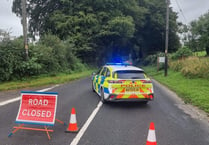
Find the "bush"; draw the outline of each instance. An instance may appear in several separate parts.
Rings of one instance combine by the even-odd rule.
[[[38,63],[37,62],[37,58],[35,58],[33,57],[26,61],[22,61],[21,64],[15,67],[15,75],[14,73],[15,79],[21,79],[27,76],[33,76],[41,74],[41,72],[42,66]]]
[[[16,72],[16,67],[18,67],[20,65],[24,58],[24,50],[21,48],[23,48],[23,44],[21,39],[17,39],[13,41],[7,41],[1,42],[0,49],[0,68],[0,81],[6,81],[10,80],[16,76],[15,74]]]
[[[169,67],[175,71],[181,71],[182,67],[183,69],[183,65],[182,61],[178,60],[179,61],[170,61],[169,63]]]
[[[157,58],[160,57],[166,56],[164,54],[164,53],[159,53],[157,54],[149,55],[144,59],[143,64],[143,65],[147,66],[148,65],[156,65],[157,63]]]
[[[67,65],[68,66],[66,53],[67,53],[66,47],[62,41],[56,36],[52,35],[44,35],[41,39],[39,46],[44,49],[43,47],[45,47],[46,50],[40,50],[39,48],[39,51],[42,51],[42,55],[47,55],[47,59],[46,57],[45,60],[44,66],[48,68],[44,70],[58,72],[63,71],[67,69]],[[41,59],[40,56],[39,59]],[[44,51],[46,52],[43,52]]]
[[[173,59],[176,59],[188,57],[193,55],[193,53],[188,47],[184,46],[184,47],[179,48],[176,52],[171,55],[172,60]]]
[[[42,73],[46,73],[51,72],[55,73],[58,72],[72,72],[72,71],[85,68],[85,66],[81,64],[80,65],[80,60],[73,54],[72,50],[71,45],[62,41],[57,37],[52,35],[45,35],[41,38],[43,39],[37,45],[33,47],[32,51],[33,57],[37,58],[38,63],[41,64],[42,68]]]
[[[169,63],[170,68],[176,71],[180,71],[184,76],[191,78],[205,78],[209,79],[209,58],[207,57],[203,58],[195,57],[190,57],[184,60],[176,60]]]
[[[182,73],[186,76],[192,78],[198,77],[201,78],[209,78],[209,58],[201,58],[195,57],[191,57],[189,58],[184,61],[183,62],[183,66],[184,66],[181,70]]]
[[[57,37],[53,35],[44,35],[39,42],[35,45],[29,45],[29,58],[26,62],[25,55],[25,51],[23,48],[23,42],[22,38],[17,39],[12,41],[8,41],[0,42],[0,53],[1,57],[0,58],[0,81],[6,81],[15,79],[23,79],[26,77],[34,76],[42,74],[56,75],[56,73],[63,72],[69,72],[69,73],[82,71],[86,70],[87,66],[81,63],[81,61],[73,54],[72,50],[71,45],[62,41]]]

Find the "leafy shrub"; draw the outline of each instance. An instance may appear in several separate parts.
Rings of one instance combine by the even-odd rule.
[[[157,54],[149,55],[144,59],[143,64],[143,65],[147,66],[145,65],[156,65],[157,63],[157,59],[158,57],[162,57],[165,56],[164,53],[159,53]]]
[[[26,61],[22,61],[21,64],[16,67],[15,68],[15,73],[17,74],[13,74],[17,77],[15,78],[22,79],[22,77],[28,76],[32,76],[37,75],[41,73],[42,66],[38,63],[37,62],[37,58],[35,58],[33,57]],[[17,73],[18,71],[18,75]]]
[[[38,50],[43,52],[43,54],[44,54],[48,56],[45,60],[47,63],[45,63],[45,67],[47,67],[48,71],[52,71],[59,72],[64,70],[67,69],[67,64],[66,51],[66,47],[62,41],[56,36],[52,35],[44,35],[39,43],[40,47],[46,47],[45,49],[49,50],[48,51],[44,50],[40,50],[40,49]],[[42,51],[46,51],[44,52]]]
[[[25,51],[23,48],[23,42],[22,38],[17,39],[12,41],[8,41],[0,42],[0,57],[0,81],[6,81],[14,79],[23,79],[26,77],[34,76],[42,74],[55,75],[60,72],[77,72],[86,70],[87,66],[81,63],[81,61],[73,54],[71,46],[66,43],[62,42],[58,37],[51,35],[45,35],[40,39],[42,40],[35,45],[29,45],[29,58],[26,62],[25,55]]]
[[[157,55],[150,55],[146,57],[143,61],[143,65],[148,66],[146,65],[151,65],[156,64],[157,59]]]
[[[0,47],[0,66],[0,81],[11,80],[11,79],[16,76],[14,75],[16,72],[15,68],[20,65],[22,61],[24,58],[23,56],[24,52],[23,47],[23,43],[20,42],[23,40],[19,39],[17,39],[13,41],[8,40],[8,41],[1,42]]]
[[[193,54],[193,53],[188,47],[184,46],[184,47],[179,48],[176,52],[171,55],[171,58],[174,59],[184,58],[190,56],[194,55]]]

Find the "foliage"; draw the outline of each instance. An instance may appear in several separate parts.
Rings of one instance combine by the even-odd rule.
[[[23,40],[22,38],[0,42],[0,55],[3,57],[0,57],[0,81],[5,81],[17,79],[20,80],[27,78],[25,77],[36,76],[42,74],[55,74],[59,72],[67,72],[69,73],[82,71],[86,70],[87,66],[81,63],[79,59],[73,55],[72,48],[66,43],[62,41],[56,36],[48,34],[50,35],[43,35],[41,39],[36,45],[30,44],[29,49],[29,59],[25,61],[25,56],[23,46]]]
[[[15,89],[27,88],[32,87],[38,87],[47,85],[58,84],[67,82],[81,78],[85,77],[90,76],[93,71],[93,69],[89,69],[81,72],[73,72],[70,74],[63,73],[59,73],[53,76],[51,75],[43,75],[35,77],[27,78],[24,79],[26,80],[18,81],[4,82],[0,84],[0,91],[10,90]]]
[[[194,52],[194,56],[198,56],[201,57],[206,56],[206,51],[196,51],[198,52]]]
[[[0,42],[3,41],[9,41],[10,39],[10,32],[6,31],[7,30],[0,29]]]
[[[174,59],[184,58],[190,56],[194,55],[193,54],[193,52],[191,51],[192,50],[185,46],[180,48],[176,51],[176,52],[171,55],[171,58]]]
[[[13,76],[15,78],[14,73],[19,73],[17,72],[16,72],[17,66],[18,68],[23,60],[23,53],[24,55],[23,49],[19,49],[22,48],[23,48],[23,43],[21,43],[21,39],[17,39],[13,41],[10,40],[1,42],[0,45],[0,64],[0,81],[11,80]]]
[[[180,97],[182,97],[185,102],[186,103],[190,103],[196,106],[208,113],[209,113],[209,99],[208,101],[209,93],[209,81],[208,79],[198,78],[190,79],[185,77],[179,72],[175,72],[171,70],[168,70],[168,76],[166,77],[164,77],[164,72],[162,71],[157,72],[155,67],[145,67],[144,70],[155,79],[161,83],[167,86],[172,90],[176,92]]]
[[[187,37],[189,37],[189,42],[187,44],[192,50],[192,47],[196,48],[196,51],[201,51],[206,50],[207,55],[209,55],[209,12],[206,13],[200,17],[198,18],[200,19],[191,22],[190,25],[191,25],[190,32],[191,34]]]
[[[190,58],[180,60],[172,61],[169,64],[170,68],[174,70],[174,71],[178,71],[182,73],[185,76],[189,78],[204,78],[209,79],[209,58],[207,57],[203,58],[193,57],[188,57]]]
[[[73,0],[48,1],[44,0],[27,0],[28,5],[27,7],[29,23],[29,29],[31,34],[34,35],[38,32],[42,36],[48,33],[55,35],[64,41],[67,41],[74,54],[84,62],[89,63],[102,63],[108,60],[113,60],[116,54],[119,56],[127,56],[132,55],[132,59],[136,60],[138,59],[157,52],[161,52],[164,50],[165,24],[165,19],[166,5],[165,1],[147,0],[85,0],[81,1]],[[178,31],[176,22],[177,14],[170,9],[169,49],[171,53],[179,48],[179,39],[176,33]],[[21,17],[21,0],[14,0],[13,5],[13,12],[17,15]]]
[[[144,60],[143,63],[143,65],[147,66],[148,65],[157,65],[157,59],[158,57],[162,57],[165,56],[164,53],[158,53],[156,54],[147,56]]]
[[[207,58],[203,58],[191,57],[187,59],[185,59],[187,60],[183,62],[183,67],[181,71],[183,75],[191,78],[197,77],[201,78],[205,78],[209,79],[209,59]]]
[[[172,70],[177,71],[181,71],[181,70],[183,67],[183,65],[180,60],[175,60],[177,61],[171,61],[169,62],[169,66]]]

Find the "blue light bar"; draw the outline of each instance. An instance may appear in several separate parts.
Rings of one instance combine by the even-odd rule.
[[[123,65],[127,66],[128,65],[132,65],[129,63],[106,63],[106,65]]]

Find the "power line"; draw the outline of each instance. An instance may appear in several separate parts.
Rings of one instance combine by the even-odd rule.
[[[175,0],[180,12],[181,12],[182,15],[186,23],[187,23],[187,20],[182,9],[181,9],[180,5],[177,0]]]

